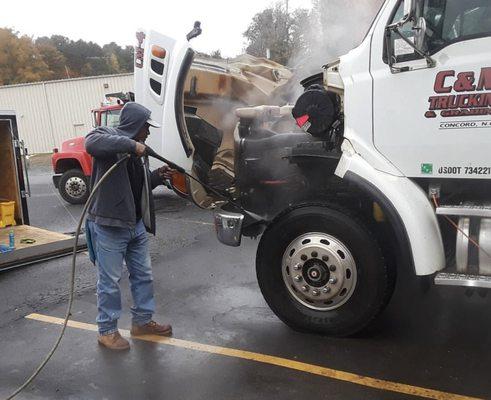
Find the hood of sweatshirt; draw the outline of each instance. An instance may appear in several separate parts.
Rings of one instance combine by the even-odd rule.
[[[120,134],[129,138],[132,139],[137,135],[140,130],[150,117],[152,112],[145,107],[137,103],[133,102],[129,102],[124,105],[121,111],[119,124],[117,128],[120,132]]]

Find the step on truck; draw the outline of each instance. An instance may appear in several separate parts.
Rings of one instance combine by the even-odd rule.
[[[434,278],[435,284],[491,288],[491,64],[491,2],[487,0],[387,0],[381,7],[362,43],[348,53],[320,68],[318,74],[304,79],[302,93],[293,105],[275,103],[253,107],[238,107],[233,115],[223,114],[221,118],[237,118],[230,152],[233,156],[233,167],[228,171],[232,179],[223,190],[244,208],[261,217],[253,218],[191,180],[187,181],[188,195],[198,206],[216,209],[215,223],[219,240],[228,245],[239,246],[242,236],[260,237],[256,261],[257,277],[262,294],[277,316],[294,329],[339,336],[350,335],[361,330],[380,314],[391,298],[398,270],[408,269],[418,276]],[[199,161],[205,149],[185,123],[182,95],[192,89],[186,85],[186,78],[194,53],[187,41],[177,41],[154,32],[140,32],[137,46],[135,76],[136,98],[161,119],[164,129],[154,146],[163,155],[196,175],[200,174]],[[154,47],[166,50],[155,56]]]

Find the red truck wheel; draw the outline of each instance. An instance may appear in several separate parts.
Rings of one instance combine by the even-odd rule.
[[[89,182],[88,177],[85,176],[81,170],[77,169],[72,169],[67,171],[61,176],[58,188],[61,196],[64,200],[72,204],[81,204],[85,203],[89,195]]]

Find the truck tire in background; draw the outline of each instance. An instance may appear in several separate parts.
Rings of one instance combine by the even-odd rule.
[[[66,201],[72,204],[81,204],[85,203],[88,197],[90,192],[89,187],[89,179],[85,176],[81,170],[77,169],[72,169],[63,173],[60,179],[58,187],[61,197]]]
[[[312,332],[336,336],[349,336],[365,328],[385,307],[392,295],[395,283],[395,267],[388,266],[384,259],[379,245],[364,223],[341,208],[321,205],[306,205],[294,209],[282,216],[268,228],[261,238],[258,249],[256,263],[257,277],[261,291],[271,309],[285,323],[296,330]]]

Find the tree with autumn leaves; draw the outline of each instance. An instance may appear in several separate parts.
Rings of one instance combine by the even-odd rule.
[[[4,85],[9,84],[46,80],[50,78],[50,70],[47,64],[43,59],[39,50],[30,38],[26,36],[19,37],[16,33],[9,29],[0,29],[0,84]]]
[[[0,85],[6,85],[49,80],[132,72],[133,68],[133,46],[121,47],[114,42],[101,46],[92,42],[86,42],[82,40],[74,41],[66,37],[58,35],[33,39],[7,28],[0,29]]]

